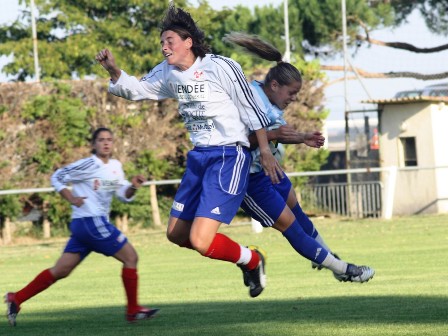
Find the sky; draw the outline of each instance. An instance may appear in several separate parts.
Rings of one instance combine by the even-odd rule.
[[[343,82],[329,86],[325,92],[325,107],[331,111],[328,120],[344,120],[344,110],[373,109],[376,105],[360,103],[369,98],[375,99],[392,98],[396,92],[421,88],[430,85],[442,83],[448,83],[448,79],[436,81],[424,81],[406,78],[407,79],[364,79],[363,84],[357,80],[348,81],[346,93]],[[370,72],[411,71],[429,74],[447,71],[446,67],[448,56],[448,51],[431,54],[417,54],[374,45],[370,46],[365,45],[357,51],[350,49],[348,54],[354,66]],[[416,11],[410,17],[407,23],[393,30],[389,29],[378,30],[371,33],[372,38],[391,42],[398,41],[410,43],[418,47],[433,47],[446,43],[446,37],[433,35],[429,32],[419,15]],[[239,4],[250,6],[271,4],[275,6],[282,4],[285,0],[207,0],[214,9],[221,9],[224,5],[231,8]],[[11,23],[19,14],[18,0],[0,0],[0,24]],[[343,65],[342,55],[329,60],[321,60],[321,64],[336,65]],[[330,80],[343,77],[343,72],[326,72]],[[363,113],[350,114],[351,119],[362,118]],[[0,56],[0,68],[4,65],[7,58]],[[0,82],[8,81],[6,77],[0,73]],[[193,5],[198,2],[195,0],[189,0]],[[366,115],[376,116],[368,112]]]

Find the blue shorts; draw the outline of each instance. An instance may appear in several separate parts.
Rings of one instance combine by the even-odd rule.
[[[193,221],[195,217],[207,217],[228,224],[236,214],[244,197],[247,187],[251,156],[247,148],[239,146],[224,146],[196,147],[187,154],[187,167],[178,190],[175,196],[170,215],[188,221]]]
[[[81,260],[85,258],[92,251],[108,256],[113,256],[127,243],[127,237],[119,230],[115,226],[108,222],[106,217],[86,217],[84,218],[80,218],[72,219],[70,226],[71,236],[64,250],[64,253],[79,253],[81,256]]]
[[[250,174],[249,185],[241,207],[248,215],[260,222],[263,227],[271,227],[277,220],[287,204],[286,203],[292,186],[291,182],[287,176],[281,179],[279,184],[273,184],[269,176],[266,176],[264,172]]]

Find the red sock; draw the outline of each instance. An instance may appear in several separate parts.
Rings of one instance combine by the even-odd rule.
[[[252,270],[256,268],[258,266],[260,259],[258,253],[253,250],[251,250],[251,252],[252,256],[250,261],[246,266],[246,267],[248,270]]]
[[[122,279],[126,294],[128,303],[127,309],[129,313],[135,311],[139,307],[137,303],[137,298],[138,278],[137,269],[123,268],[122,271]]]
[[[30,282],[30,283],[15,294],[15,299],[17,304],[19,305],[34,296],[43,291],[49,287],[57,281],[51,273],[49,269],[46,269],[36,276],[36,278]]]
[[[230,262],[235,263],[240,259],[241,252],[241,248],[239,244],[235,242],[223,234],[217,233],[205,255],[207,257],[212,259],[216,259]]]

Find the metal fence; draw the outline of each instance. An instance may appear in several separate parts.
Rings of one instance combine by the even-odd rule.
[[[349,184],[345,183],[315,184],[309,184],[300,190],[302,202],[308,206],[321,212],[338,214],[344,216],[360,218],[365,218],[369,217],[378,218],[382,216],[382,184],[378,181],[369,181],[367,182],[353,182]]]
[[[448,169],[448,166],[416,167],[405,167],[399,168],[395,166],[389,167],[360,168],[345,170],[335,170],[286,173],[290,177],[314,177],[326,175],[338,175],[374,173],[378,172],[382,174],[387,178],[382,178],[384,185],[379,181],[358,182],[344,183],[318,184],[309,183],[300,191],[301,197],[301,201],[307,210],[312,208],[330,213],[336,213],[344,216],[362,218],[369,217],[391,219],[394,212],[394,200],[397,182],[399,178],[398,173],[429,170],[438,172],[441,177],[446,176],[441,172]],[[47,192],[54,192],[54,188],[36,188],[32,189],[10,190],[0,190],[0,197],[4,195]],[[152,186],[181,183],[179,179],[174,180],[148,181],[143,185]]]

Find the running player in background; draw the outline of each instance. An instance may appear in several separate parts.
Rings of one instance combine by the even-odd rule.
[[[121,275],[127,298],[126,318],[129,323],[152,317],[159,309],[150,309],[140,306],[137,299],[138,281],[137,266],[138,256],[134,248],[128,241],[127,237],[108,221],[110,207],[114,194],[121,202],[131,202],[136,191],[146,179],[140,175],[133,177],[129,183],[125,178],[121,163],[117,160],[111,158],[113,147],[113,134],[108,128],[98,128],[92,135],[92,156],[77,161],[56,171],[51,178],[52,185],[72,206],[72,220],[70,224],[71,236],[61,256],[53,267],[43,271],[25,287],[16,292],[10,292],[5,295],[5,301],[7,305],[7,317],[10,324],[15,326],[17,316],[23,303],[52,285],[57,281],[68,276],[92,251],[113,257],[123,263]],[[72,183],[72,191],[66,186]]]
[[[339,259],[327,246],[311,221],[305,214],[298,203],[296,195],[289,178],[283,178],[279,184],[273,184],[262,171],[260,165],[258,147],[252,151],[253,160],[248,189],[245,197],[241,206],[251,217],[257,220],[265,227],[273,227],[282,233],[296,251],[306,258],[312,261],[313,268],[325,267],[332,271],[338,281],[366,282],[374,276],[374,270],[370,267],[353,265]],[[268,140],[273,154],[281,161],[282,152],[279,147],[282,143],[289,144],[297,144],[304,143],[311,147],[318,148],[322,146],[325,140],[320,132],[300,133],[287,124],[283,117],[283,111],[291,102],[295,101],[302,85],[302,80],[299,70],[289,63],[282,61],[282,55],[276,48],[254,36],[241,33],[230,33],[223,40],[241,46],[247,51],[267,60],[277,62],[277,65],[271,68],[263,82],[252,81],[251,85],[261,98],[267,111],[270,122],[268,129]],[[257,147],[256,137],[250,136],[252,147]]]
[[[248,136],[250,130],[254,130],[259,146],[262,169],[275,184],[284,176],[281,168],[271,153],[264,128],[269,123],[262,102],[251,90],[239,64],[231,59],[210,53],[209,46],[204,42],[205,35],[197,26],[190,14],[171,4],[160,25],[161,30],[160,41],[162,53],[165,59],[140,80],[128,74],[117,66],[111,52],[105,48],[97,54],[96,59],[109,73],[111,80],[109,90],[112,94],[131,100],[158,100],[173,98],[179,101],[179,111],[194,147],[187,155],[187,167],[173,202],[167,230],[168,239],[179,246],[195,250],[203,256],[238,264],[245,275],[250,296],[256,298],[265,288],[265,258],[258,248],[250,249],[237,243],[217,231],[222,223],[229,224],[237,212],[246,192],[251,158]]]

